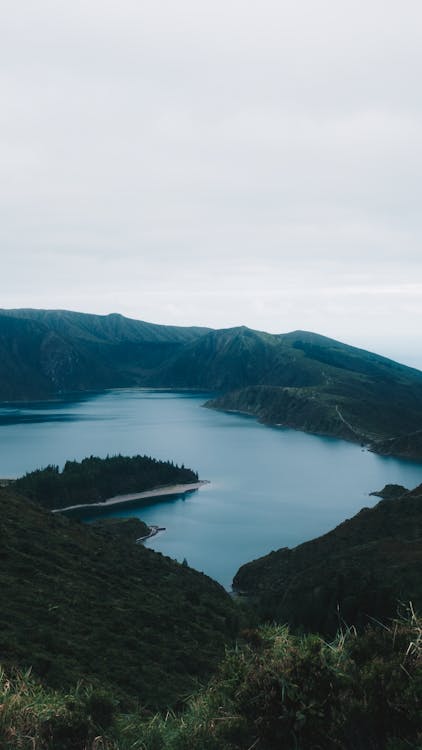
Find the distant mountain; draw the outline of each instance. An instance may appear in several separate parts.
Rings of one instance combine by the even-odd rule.
[[[243,327],[213,331],[181,348],[160,370],[156,375],[163,383],[172,384],[176,387],[183,384],[203,389],[219,390],[225,392],[255,385],[300,387],[321,384],[324,379],[320,367],[304,357],[291,346],[287,335],[273,335]]]
[[[234,586],[255,600],[262,618],[333,635],[342,623],[362,625],[373,617],[379,619],[396,617],[398,606],[412,602],[416,610],[422,608],[422,484],[413,491],[403,493],[399,498],[382,500],[372,509],[365,508],[351,519],[347,520],[325,535],[292,549],[282,548],[241,567],[234,579]]]
[[[214,391],[218,394],[207,406],[224,410],[246,412],[269,424],[278,424],[310,432],[339,437],[362,443],[381,453],[422,459],[422,372],[377,355],[310,332],[296,331],[292,333],[273,335],[243,327],[218,330],[161,326],[128,319],[116,314],[101,316],[63,311],[21,310],[0,312],[0,400],[19,400],[50,397],[61,393],[116,387],[139,386],[200,389]]]
[[[0,400],[23,400],[50,397],[66,392],[91,390],[144,384],[151,370],[173,355],[177,349],[207,332],[207,329],[155,325],[126,318],[116,313],[104,316],[57,310],[42,310],[22,309],[18,310],[0,310]]]
[[[244,327],[210,332],[181,348],[154,376],[156,384],[178,387],[183,386],[219,390],[221,395],[208,402],[206,406],[229,411],[238,411],[253,415],[265,423],[283,425],[310,432],[335,436],[368,444],[376,451],[379,440],[395,439],[392,445],[383,444],[383,453],[410,455],[409,445],[402,451],[403,436],[422,427],[422,373],[388,359],[312,333],[303,332],[275,335],[254,331]],[[422,440],[410,457],[422,458]]]

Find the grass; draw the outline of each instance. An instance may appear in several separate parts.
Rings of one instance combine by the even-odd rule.
[[[388,627],[375,623],[360,635],[352,628],[344,628],[330,644],[315,635],[293,636],[285,626],[265,626],[244,632],[242,643],[227,652],[216,675],[207,686],[192,696],[181,710],[148,715],[145,711],[121,714],[112,696],[81,684],[67,693],[47,690],[28,673],[0,677],[0,738],[8,750],[252,750],[395,750],[419,750],[422,745],[420,710],[422,695],[422,623],[410,606],[406,618],[392,621]]]

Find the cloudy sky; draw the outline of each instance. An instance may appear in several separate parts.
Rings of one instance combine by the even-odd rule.
[[[422,366],[422,297],[421,204],[422,147],[421,48],[422,5],[419,0],[146,0],[4,0],[0,33],[1,307],[62,308],[101,313],[116,312],[153,322],[224,327],[241,324],[274,332],[310,329]]]

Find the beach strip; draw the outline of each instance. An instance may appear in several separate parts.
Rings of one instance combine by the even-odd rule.
[[[199,489],[210,482],[206,480],[202,480],[194,483],[168,485],[164,485],[137,493],[117,495],[100,502],[73,505],[62,508],[53,509],[52,512],[57,513],[76,510],[84,510],[92,508],[99,508],[104,509],[115,505],[124,504],[128,505],[133,504],[140,500],[145,500],[157,498],[164,496],[186,494]]]

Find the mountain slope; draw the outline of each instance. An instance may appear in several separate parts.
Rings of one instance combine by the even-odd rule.
[[[416,609],[422,607],[422,485],[412,491],[404,493],[399,499],[381,501],[373,509],[366,508],[325,535],[292,549],[283,548],[241,567],[234,578],[235,587],[257,598],[262,616],[326,633],[334,633],[339,625],[339,615],[349,624],[361,624],[371,615],[379,619],[396,616],[398,603],[412,601]]]
[[[237,616],[231,600],[222,587],[204,575],[133,542],[133,537],[142,535],[142,523],[138,532],[127,525],[127,533],[113,533],[112,525],[97,525],[93,528],[51,513],[12,491],[0,490],[0,663],[6,666],[30,667],[47,685],[64,687],[84,678],[100,684],[124,699],[135,699],[144,705],[165,707],[178,700],[213,669],[236,630]]]
[[[178,348],[202,335],[208,329],[160,326],[129,319],[117,314],[102,316],[65,311],[21,309],[23,310],[0,310],[0,399],[5,400],[22,400],[49,397],[65,392],[91,390],[144,384],[149,371],[173,355]]]
[[[257,416],[261,421],[271,424],[279,424],[311,432],[330,435],[368,444],[376,451],[378,441],[407,434],[419,430],[422,423],[422,373],[373,354],[310,334],[288,334],[280,337],[280,342],[272,374],[272,382],[255,383],[223,394],[207,405],[220,409],[241,411]],[[390,452],[400,456],[400,443]],[[422,451],[415,453],[414,458],[422,457]]]

